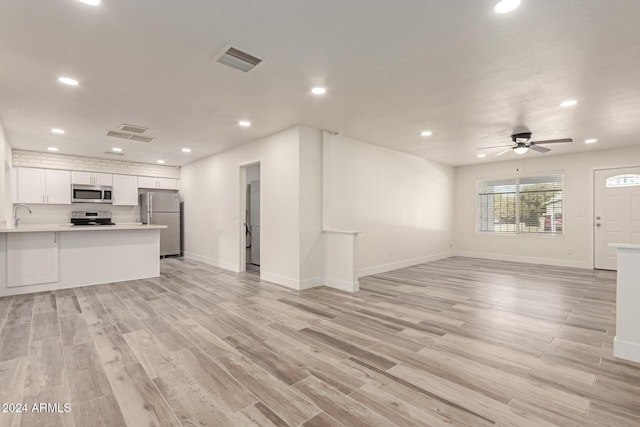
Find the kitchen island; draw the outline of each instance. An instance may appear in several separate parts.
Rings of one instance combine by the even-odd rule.
[[[615,357],[640,363],[640,277],[640,244],[609,244],[617,249],[618,260],[616,302],[616,335],[614,339],[613,353]]]
[[[167,227],[160,225],[126,224],[87,226],[73,226],[69,224],[21,225],[16,228],[0,228],[0,296],[21,294],[155,277],[159,277],[160,245],[160,230]]]

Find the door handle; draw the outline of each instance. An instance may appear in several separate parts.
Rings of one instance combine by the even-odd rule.
[[[596,227],[601,227],[601,224],[600,223],[596,223]]]

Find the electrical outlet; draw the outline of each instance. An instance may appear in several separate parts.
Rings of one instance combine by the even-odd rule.
[[[393,253],[390,249],[390,251],[388,251],[388,257],[391,258],[393,257]]]
[[[566,250],[566,254],[568,255],[572,255],[573,253],[573,249],[571,248],[567,248]]]

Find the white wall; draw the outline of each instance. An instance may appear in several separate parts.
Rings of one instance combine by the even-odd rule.
[[[362,232],[358,237],[358,256],[359,276],[376,273],[445,257],[449,255],[452,233],[454,168],[414,156],[349,138],[324,133],[324,229],[353,230]]]
[[[240,237],[242,221],[240,195],[245,192],[240,186],[240,166],[260,161],[261,174],[261,278],[293,288],[300,287],[300,194],[299,151],[300,129],[296,127],[195,162],[181,168],[180,185],[184,203],[185,256],[238,272],[240,265]]]
[[[6,138],[2,124],[0,122],[0,226],[4,225],[5,221],[10,221],[11,198],[10,189],[11,188],[10,181],[10,171],[12,162],[11,155],[11,146]]]
[[[301,273],[302,288],[320,285],[324,280],[323,221],[323,136],[320,130],[303,127],[300,130],[300,157],[299,161],[300,179],[300,251]]]
[[[547,157],[530,153],[520,160],[520,173],[529,173],[564,170],[565,181],[563,207],[564,236],[525,235],[489,235],[476,233],[475,228],[476,204],[475,187],[478,179],[506,176],[515,176],[516,162],[515,160],[456,168],[456,215],[454,239],[455,254],[487,258],[586,268],[593,268],[593,171],[597,169],[640,165],[640,146],[622,149],[585,152],[586,153]]]

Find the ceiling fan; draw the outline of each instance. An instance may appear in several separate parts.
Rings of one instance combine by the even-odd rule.
[[[512,144],[487,147],[477,148],[480,150],[509,147],[495,154],[495,156],[500,156],[512,150],[518,155],[525,154],[530,149],[542,153],[550,152],[550,149],[542,146],[543,144],[564,143],[574,142],[572,138],[567,138],[550,140],[534,141],[530,141],[532,134],[531,132],[523,132],[519,133],[511,134]]]

